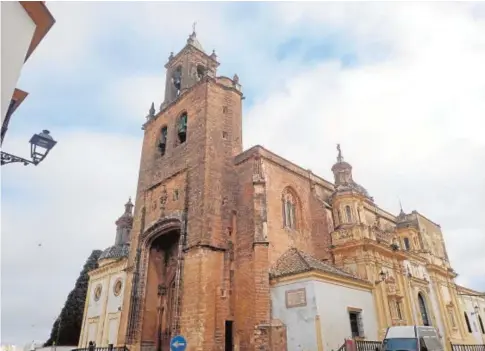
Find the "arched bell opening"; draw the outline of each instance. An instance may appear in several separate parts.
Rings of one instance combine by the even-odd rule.
[[[176,296],[176,279],[178,264],[180,233],[180,229],[172,229],[169,231],[160,233],[152,236],[151,240],[147,241],[146,246],[148,257],[146,279],[145,298],[143,324],[143,336],[142,340],[155,346],[157,351],[170,350],[170,343],[172,325],[174,320],[174,316]]]

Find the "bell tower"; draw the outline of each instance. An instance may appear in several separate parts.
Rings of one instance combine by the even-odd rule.
[[[235,190],[238,183],[234,165],[234,156],[242,152],[242,102],[243,96],[237,75],[232,78],[217,76],[218,61],[215,52],[207,54],[198,40],[194,29],[180,53],[170,55],[166,68],[165,96],[158,112],[152,103],[143,126],[144,132],[130,249],[129,264],[130,268],[124,294],[124,307],[121,317],[118,343],[130,345],[130,351],[155,351],[169,349],[168,342],[173,335],[180,334],[186,338],[190,349],[223,349],[226,322],[232,320],[227,296],[229,269],[228,255],[229,245],[227,230],[232,226],[233,212],[236,207]]]
[[[175,56],[171,52],[168,63],[165,65],[166,71],[165,97],[161,107],[162,110],[169,104],[174,101],[185,91],[196,84],[205,76],[216,77],[216,71],[218,66],[217,57],[214,50],[210,56],[206,54],[197,38],[194,25],[193,33],[188,37],[186,46]]]

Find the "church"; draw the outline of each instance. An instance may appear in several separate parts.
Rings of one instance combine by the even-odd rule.
[[[99,267],[91,272],[79,345],[83,349],[92,341],[98,346],[127,346],[130,351],[159,351],[170,350],[170,339],[176,335],[184,335],[189,351],[228,350],[338,350],[347,338],[359,340],[382,340],[387,327],[397,325],[431,325],[437,329],[447,350],[451,344],[485,344],[485,300],[482,294],[455,284],[457,274],[450,264],[440,226],[416,211],[393,214],[379,207],[367,190],[353,178],[351,165],[338,145],[333,169],[334,179],[330,182],[258,145],[244,151],[242,144],[242,87],[237,74],[231,78],[217,75],[219,63],[216,53],[205,52],[194,31],[181,51],[175,55],[171,53],[166,64],[165,97],[158,110],[152,105],[146,118],[136,198],[126,204],[124,213],[117,221],[115,245],[105,250],[99,259]],[[476,297],[470,305],[463,296]]]

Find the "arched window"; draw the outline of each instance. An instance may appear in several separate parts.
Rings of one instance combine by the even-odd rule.
[[[205,75],[206,74],[206,70],[204,66],[200,65],[198,65],[197,68],[197,81],[201,80]]]
[[[350,206],[347,205],[345,208],[347,221],[349,223],[353,222],[352,221],[352,214]]]
[[[181,87],[182,71],[182,67],[180,66],[173,71],[172,78],[172,82],[176,90],[176,96],[180,95]]]
[[[409,251],[410,249],[410,242],[409,238],[405,237],[404,238],[403,240],[404,244],[405,250]]]
[[[430,321],[426,305],[424,298],[421,293],[418,293],[418,299],[419,307],[423,323],[424,326],[430,326]]]
[[[181,144],[185,142],[187,137],[187,121],[188,117],[186,112],[185,112],[178,118],[177,125],[177,132],[179,144]]]
[[[464,312],[465,321],[467,326],[468,332],[471,333],[472,333],[472,330],[470,322],[468,316],[466,312]]]
[[[478,315],[478,319],[480,327],[482,334],[485,334],[485,330],[484,325],[483,323],[480,315]]]
[[[165,127],[162,127],[159,140],[158,147],[162,156],[164,155],[166,150],[167,138],[168,130],[167,126],[163,126]]]
[[[296,196],[289,189],[285,189],[283,193],[282,200],[282,205],[283,223],[284,227],[295,229],[297,228],[297,205]]]

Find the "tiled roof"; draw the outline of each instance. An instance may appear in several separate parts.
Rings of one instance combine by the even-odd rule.
[[[103,251],[98,260],[99,261],[105,259],[114,259],[128,257],[129,253],[129,244],[122,244],[120,245],[115,245],[108,248]]]
[[[297,274],[314,270],[341,276],[342,277],[358,280],[365,282],[368,282],[359,278],[330,264],[321,261],[311,256],[310,255],[295,248],[291,248],[282,255],[273,266],[270,273],[271,278],[275,278]]]

